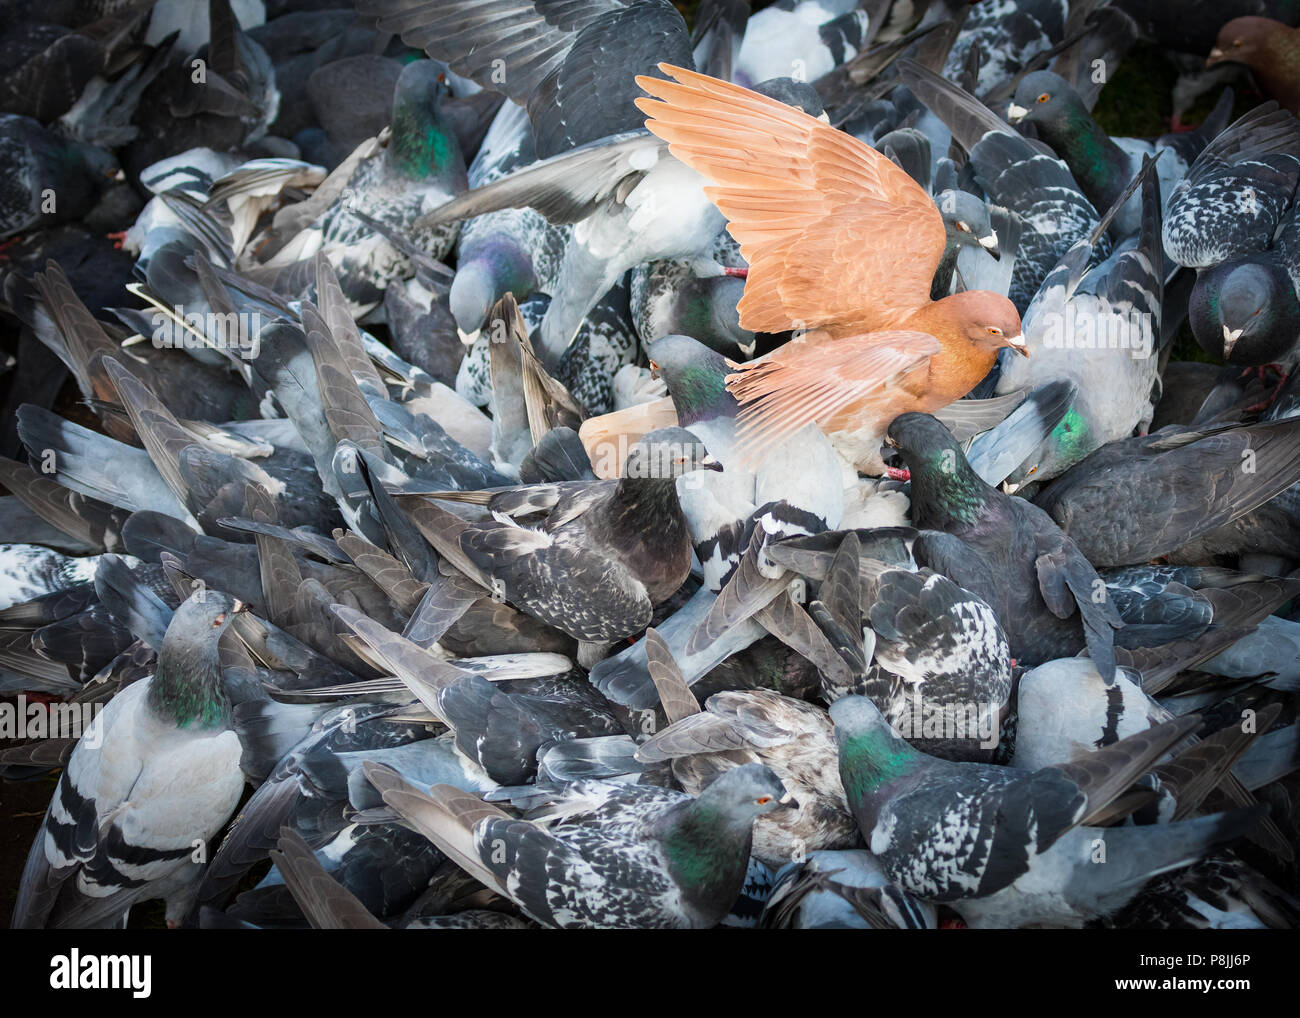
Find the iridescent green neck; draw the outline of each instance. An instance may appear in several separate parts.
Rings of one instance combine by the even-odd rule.
[[[725,363],[719,355],[689,365],[671,378],[670,393],[678,410],[679,424],[688,426],[702,419],[720,416],[733,416],[737,411],[735,400],[727,393]]]
[[[969,525],[977,521],[986,503],[986,484],[973,470],[958,449],[941,448],[934,451],[925,463],[911,468],[912,477],[911,494],[913,520],[917,526],[936,529],[945,529],[945,524],[955,521]]]
[[[409,179],[424,179],[441,175],[453,169],[459,154],[456,141],[442,126],[435,115],[418,103],[397,104],[394,110],[390,148],[390,157],[400,173]]]
[[[203,730],[226,729],[231,726],[231,708],[221,682],[220,665],[215,640],[211,648],[187,648],[175,649],[165,646],[159,655],[155,673],[147,697],[149,707],[156,713],[173,721],[177,727]]]
[[[911,772],[919,755],[903,738],[897,736],[890,730],[879,728],[843,738],[839,751],[841,777],[850,803],[856,803],[871,799],[875,794]]]
[[[1091,195],[1109,195],[1106,206],[1098,209],[1101,214],[1108,210],[1109,205],[1128,183],[1128,161],[1123,152],[1097,124],[1083,105],[1070,106],[1062,124],[1039,124],[1044,138],[1065,161],[1083,189]]]
[[[678,883],[699,898],[719,897],[733,900],[743,881],[750,848],[752,819],[740,819],[723,812],[705,800],[697,799],[680,810],[662,839],[670,870]]]
[[[1060,465],[1069,466],[1081,461],[1092,451],[1091,438],[1086,420],[1072,406],[1051,434],[1051,438],[1056,447]]]

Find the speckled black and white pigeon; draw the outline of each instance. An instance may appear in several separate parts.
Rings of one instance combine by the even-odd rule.
[[[644,348],[662,337],[685,334],[726,356],[736,359],[750,359],[754,353],[756,338],[754,333],[740,326],[737,305],[743,293],[745,280],[736,275],[699,274],[689,261],[670,260],[646,263],[633,269],[630,278],[630,304],[636,330]],[[727,268],[742,268],[744,263],[735,240],[724,229],[714,239],[713,260]]]
[[[220,680],[217,640],[244,606],[216,590],[197,591],[178,609],[167,631],[154,676],[128,686],[103,709],[72,755],[27,859],[11,926],[77,928],[111,927],[123,922],[133,903],[159,897],[166,899],[169,923],[184,915],[202,868],[195,860],[206,857],[207,842],[222,828],[237,804],[245,781],[239,767],[240,743],[231,726],[230,705]]]
[[[676,478],[697,470],[718,469],[696,437],[681,429],[664,429],[650,434],[633,448],[621,479],[614,481],[578,482],[507,489],[486,499],[493,518],[475,523],[426,501],[404,496],[399,500],[426,538],[455,565],[491,593],[581,641],[600,644],[637,633],[651,621],[653,605],[665,600],[683,584],[690,569],[689,536],[677,495]]]
[[[850,696],[831,705],[846,793],[869,846],[891,878],[920,898],[949,904],[972,926],[1011,928],[1036,924],[1075,925],[1119,909],[1152,877],[1203,858],[1213,847],[1243,836],[1260,818],[1262,807],[1172,824],[1101,829],[1089,827],[1107,814],[1118,796],[1173,745],[1200,724],[1194,714],[1136,734],[1078,762],[1058,764],[1029,773],[990,765],[939,761],[905,745],[867,698]]]
[[[932,755],[955,760],[987,760],[997,743],[1000,718],[1007,708],[1013,686],[1008,640],[991,606],[946,577],[927,569],[912,571],[860,556],[861,541],[849,531],[836,552],[809,609],[844,662],[847,672],[823,671],[822,696],[829,703],[850,692],[869,696],[889,721],[910,743]]]
[[[1270,101],[1255,108],[1224,130],[1198,157],[1169,199],[1163,232],[1165,251],[1174,262],[1198,270],[1190,298],[1189,317],[1197,341],[1206,351],[1237,364],[1253,365],[1288,359],[1300,313],[1296,297],[1297,237],[1292,208],[1300,166],[1300,121]]]
[[[729,912],[745,882],[754,819],[786,806],[792,799],[775,775],[763,765],[751,764],[725,772],[697,798],[651,785],[622,785],[580,782],[570,787],[559,821],[548,828],[527,820],[517,820],[476,798],[439,785],[425,793],[381,768],[367,767],[367,774],[389,805],[449,856],[487,886],[512,900],[531,917],[547,926],[566,928],[711,928]]]
[[[1043,144],[1025,139],[973,96],[916,63],[905,60],[898,65],[909,89],[952,130],[954,140],[968,152],[976,181],[990,202],[1018,213],[1022,226],[1008,296],[1022,313],[1049,272],[1075,243],[1087,236],[1096,228],[1101,216],[1082,191],[1064,162],[1054,157]],[[1109,254],[1109,241],[1101,238],[1099,255]]]
[[[322,250],[337,270],[343,290],[355,312],[364,312],[379,302],[389,282],[411,273],[408,257],[383,234],[351,213],[354,208],[410,241],[432,258],[443,258],[456,238],[458,223],[425,225],[419,219],[466,188],[466,170],[454,131],[441,114],[440,103],[448,91],[432,61],[415,61],[404,67],[393,97],[392,133],[386,146],[358,165],[338,199],[267,262],[267,268],[279,268],[306,261]]]
[[[1067,0],[1000,0],[1000,2],[973,5],[970,15],[963,23],[944,64],[943,72],[946,78],[956,79],[966,64],[972,48],[979,47],[981,58],[974,94],[982,96],[1012,80],[1064,38],[1070,6]]]
[[[534,292],[552,293],[570,228],[550,225],[541,213],[526,207],[500,209],[464,220],[458,242],[456,272],[449,294],[449,306],[458,328],[466,335],[472,335],[484,324],[489,310],[506,292],[512,292],[521,304]],[[508,100],[500,109],[467,173],[470,188],[482,187],[537,159],[527,115],[522,107]]]

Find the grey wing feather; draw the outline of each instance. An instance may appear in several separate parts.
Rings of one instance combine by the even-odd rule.
[[[314,929],[387,929],[384,925],[370,913],[355,896],[325,871],[314,854],[301,837],[290,828],[284,826],[276,849],[269,853],[289,889]]]
[[[483,187],[462,194],[429,213],[416,223],[416,228],[422,228],[481,215],[502,209],[532,207],[556,225],[575,223],[585,218],[610,199],[621,201],[641,179],[644,170],[666,155],[667,144],[645,131],[635,131],[601,140],[514,172]]]
[[[686,682],[666,642],[652,626],[646,630],[645,643],[649,672],[670,725],[700,712],[699,704]]]

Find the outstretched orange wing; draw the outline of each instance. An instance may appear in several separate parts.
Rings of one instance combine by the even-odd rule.
[[[727,388],[743,406],[738,436],[742,446],[755,452],[811,423],[824,423],[841,411],[871,396],[914,370],[928,366],[929,359],[942,348],[934,337],[921,332],[889,330],[827,344],[791,341],[761,360],[737,366],[737,373],[727,376]]]
[[[834,325],[862,334],[889,327],[929,300],[931,282],[942,254],[945,236],[941,215],[926,192],[889,159],[853,137],[776,100],[721,80],[663,63],[659,68],[676,81],[639,76],[637,85],[659,100],[637,99],[651,132],[668,142],[671,153],[715,184],[705,192],[729,221],[729,227],[751,269],[739,308],[741,325],[752,331],[778,332],[793,328],[813,329]]]

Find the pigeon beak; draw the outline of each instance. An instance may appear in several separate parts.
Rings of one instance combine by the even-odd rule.
[[[819,120],[828,125],[832,123],[827,112],[824,110],[817,118]]]
[[[799,802],[794,798],[793,794],[787,791],[778,801],[780,805],[789,809],[799,809]]]
[[[1015,351],[1026,358],[1030,355],[1024,340],[1023,334],[1019,334],[1015,336],[1005,337],[1005,346],[1015,350]]]
[[[126,178],[123,170],[119,168],[115,171],[109,174],[108,175],[111,180],[118,183],[124,182]]]
[[[1007,114],[1007,118],[1010,124],[1016,124],[1023,120],[1029,113],[1028,109],[1013,103],[1008,107]]]
[[[457,327],[458,335],[462,344],[468,347],[473,345],[476,341],[482,329],[476,329],[471,333],[467,333]]]
[[[1216,46],[1212,48],[1206,60],[1206,67],[1213,66],[1224,59],[1226,55],[1224,50]]]
[[[233,603],[233,613],[244,613],[250,611],[250,607],[248,603],[235,599]]]
[[[711,455],[705,455],[700,462],[701,466],[705,469],[723,473],[723,465]]]
[[[658,364],[650,359],[649,364],[650,377],[657,380],[660,376],[660,369]]]
[[[889,435],[885,435],[883,439],[884,444],[894,449],[900,448],[899,443]]]
[[[1242,334],[1244,327],[1234,330],[1230,330],[1228,326],[1224,324],[1223,329],[1223,351],[1225,359],[1230,356],[1233,349]]]
[[[979,245],[989,252],[994,259],[1000,261],[1000,249],[996,232],[992,232],[987,236],[978,239]]]

